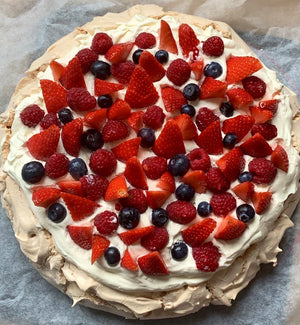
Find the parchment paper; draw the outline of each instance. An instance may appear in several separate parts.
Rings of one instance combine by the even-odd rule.
[[[231,25],[253,49],[267,66],[277,71],[279,79],[300,96],[300,30],[299,26],[300,2],[296,0],[283,1],[277,0],[229,0],[225,1],[211,0],[177,0],[141,1],[127,0],[123,1],[59,0],[14,0],[0,0],[0,83],[0,110],[4,112],[17,83],[23,76],[30,63],[43,54],[51,44],[75,28],[91,20],[94,16],[103,15],[108,11],[117,12],[122,11],[133,5],[153,3],[161,6],[166,10],[177,11],[223,21]],[[16,241],[9,220],[1,208],[0,218],[0,325],[44,325],[57,324],[61,325],[128,324],[136,324],[138,321],[131,321],[102,312],[92,310],[79,305],[71,308],[72,303],[70,299],[45,281],[22,254]],[[232,307],[214,306],[203,309],[199,312],[179,319],[156,321],[156,325],[180,323],[191,324],[279,324],[300,325],[300,211],[299,206],[293,217],[295,227],[287,231],[281,243],[282,252],[278,257],[278,265],[275,269],[270,265],[264,265],[256,278],[238,296]],[[155,322],[147,321],[149,325]]]

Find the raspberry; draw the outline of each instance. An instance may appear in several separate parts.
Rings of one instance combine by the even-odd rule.
[[[61,127],[61,124],[58,118],[56,113],[52,112],[51,112],[47,114],[43,117],[43,118],[40,123],[40,126],[44,129],[48,129],[50,126],[55,125],[59,127]]]
[[[128,84],[130,80],[132,74],[135,67],[135,65],[133,62],[127,61],[128,62],[123,62],[111,65],[111,73],[114,78],[116,78],[119,83],[124,84]]]
[[[23,124],[29,127],[34,127],[39,124],[39,123],[42,119],[43,118],[45,113],[44,112],[38,105],[32,104],[34,105],[30,105],[23,109],[21,113],[20,112],[20,117]]]
[[[226,193],[216,194],[213,195],[210,201],[210,205],[212,206],[213,212],[215,215],[220,216],[226,216],[228,213],[236,208],[236,200],[232,194],[227,192]]]
[[[155,105],[148,107],[146,111],[143,116],[143,121],[145,125],[155,130],[160,128],[163,124],[164,123],[165,115],[163,112],[162,108],[156,105]]]
[[[269,123],[263,123],[261,124],[256,124],[252,127],[251,132],[252,135],[256,135],[254,134],[259,133],[268,141],[269,140],[271,140],[277,136],[277,130],[276,126]]]
[[[78,57],[82,72],[85,73],[86,73],[89,71],[92,64],[94,62],[98,59],[98,55],[92,50],[88,48],[86,48],[81,50],[75,55]]]
[[[168,243],[169,239],[169,235],[167,230],[163,227],[154,227],[152,231],[147,235],[141,238],[141,245],[145,248],[151,251],[158,251],[164,248]]]
[[[207,173],[207,185],[209,190],[215,193],[217,193],[224,192],[230,188],[230,182],[226,179],[224,175],[219,168],[215,167],[210,169],[209,170]]]
[[[189,65],[185,60],[181,59],[175,59],[169,66],[166,73],[168,79],[176,85],[179,86],[183,85],[189,78],[190,77],[191,69]]]
[[[268,184],[272,182],[275,177],[277,173],[277,169],[273,162],[264,158],[256,158],[249,162],[248,168],[253,177],[253,182],[257,184]]]
[[[93,38],[91,48],[95,53],[104,55],[112,46],[113,44],[111,37],[105,33],[96,33]]]
[[[162,174],[166,171],[167,171],[167,159],[166,159],[162,157],[152,156],[154,157],[149,157],[143,160],[142,165],[142,166],[147,177],[154,180],[160,178]]]
[[[98,149],[91,154],[90,159],[89,165],[92,171],[97,174],[104,177],[111,175],[115,170],[116,169],[117,161],[113,153],[107,150],[103,149]]]
[[[52,179],[55,179],[63,176],[68,173],[69,169],[69,160],[64,154],[60,153],[55,153],[49,157],[45,165],[45,171],[46,175]]]
[[[194,247],[192,250],[192,254],[194,259],[196,263],[197,269],[198,269],[205,272],[213,272],[218,268],[221,255],[217,247],[212,244],[212,242],[208,242],[198,247]]]
[[[206,107],[201,107],[200,109],[199,107],[198,113],[196,116],[196,124],[199,130],[202,131],[209,125],[213,122],[220,119],[219,118],[211,109],[210,109]]]
[[[94,220],[94,224],[100,234],[107,235],[109,235],[116,231],[119,225],[118,217],[117,216],[114,212],[107,210],[99,214],[97,214]]]
[[[204,149],[200,148],[195,148],[197,149],[193,149],[187,156],[190,161],[190,168],[193,170],[202,170],[205,172],[207,172],[211,166],[211,163],[210,158],[206,151]]]
[[[209,56],[213,56],[218,57],[222,55],[224,51],[224,45],[223,41],[220,37],[216,36],[211,36],[213,37],[209,37],[206,41],[204,41],[202,49],[204,54],[208,55]]]
[[[96,101],[95,97],[90,94],[86,89],[82,88],[71,88],[71,89],[67,91],[66,98],[67,102],[71,109],[75,111],[88,111],[93,109],[96,105]]]
[[[171,220],[180,224],[187,224],[193,220],[196,216],[197,212],[195,207],[194,206],[194,205],[189,202],[183,201],[178,201],[180,200],[172,202],[167,206],[166,210],[169,215],[169,217]]]
[[[102,130],[102,135],[105,142],[115,141],[118,140],[126,138],[128,136],[129,132],[128,128],[124,122],[115,120],[108,120],[105,124]]]
[[[250,76],[243,79],[242,82],[244,89],[255,99],[260,98],[264,96],[266,91],[266,83],[262,80],[259,78],[255,76]]]
[[[137,36],[135,40],[135,44],[140,48],[142,49],[146,49],[154,47],[156,43],[156,39],[151,33],[143,32]]]
[[[98,175],[90,174],[84,176],[80,178],[80,181],[82,185],[83,196],[90,200],[94,201],[98,200],[105,194],[109,181],[104,177]]]
[[[147,209],[148,208],[147,199],[142,189],[132,189],[128,191],[128,197],[124,198],[122,198],[119,200],[122,206],[125,207],[133,207],[137,209],[140,213],[144,213]]]

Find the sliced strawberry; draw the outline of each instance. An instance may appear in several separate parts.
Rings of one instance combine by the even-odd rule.
[[[138,132],[141,127],[142,129],[143,122],[143,118],[144,112],[142,111],[136,111],[138,112],[133,112],[126,120],[128,124],[136,133]]]
[[[59,80],[63,87],[67,89],[76,88],[86,88],[86,86],[84,78],[81,67],[80,62],[77,56],[75,56],[68,64],[65,69],[64,73],[61,76]]]
[[[134,45],[134,42],[128,42],[126,43],[122,43],[116,44],[109,48],[105,55],[105,58],[112,63],[116,64],[122,62],[126,61],[127,58]]]
[[[146,191],[147,201],[148,205],[153,209],[155,209],[159,208],[164,204],[171,194],[172,193],[164,190],[160,191]]]
[[[255,119],[255,123],[264,123],[268,121],[273,118],[273,113],[270,111],[265,109],[261,109],[260,107],[253,106],[249,108],[251,109],[250,110],[251,114],[254,118]]]
[[[190,67],[195,77],[195,80],[199,81],[201,79],[204,66],[204,60],[202,59],[200,60],[195,61],[191,63],[190,62]]]
[[[244,115],[238,115],[238,116],[228,119],[224,120],[222,128],[222,131],[226,134],[230,132],[234,133],[236,134],[238,138],[237,140],[238,142],[242,140],[250,130],[254,124],[255,120],[252,116]]]
[[[133,258],[130,253],[128,249],[126,249],[123,256],[121,260],[121,265],[122,267],[131,271],[138,271],[138,265],[136,261]]]
[[[154,227],[150,233],[145,236],[141,239],[141,246],[151,251],[159,251],[166,247],[169,241],[169,234],[166,228],[164,227]]]
[[[178,50],[177,47],[176,42],[173,36],[172,31],[169,25],[166,21],[162,20],[161,21],[161,22],[159,34],[159,49],[162,49],[174,54],[178,54]]]
[[[84,117],[84,122],[90,126],[96,129],[101,130],[104,123],[106,119],[107,115],[107,109],[101,109],[93,111],[86,113]]]
[[[119,236],[124,243],[128,246],[134,243],[143,237],[147,235],[153,230],[154,226],[153,225],[145,227],[133,229],[131,230],[120,233],[119,232]]]
[[[131,109],[128,103],[125,101],[121,99],[117,99],[109,109],[108,112],[108,118],[110,119],[117,120],[121,120],[125,119],[129,117],[131,113]]]
[[[219,260],[221,256],[221,254],[216,246],[213,245],[212,242],[208,242],[198,247],[194,247],[192,250],[192,254],[196,264],[197,269],[201,271],[208,272],[213,272],[217,270],[219,266]]]
[[[82,118],[77,118],[63,126],[61,136],[63,145],[67,153],[73,156],[77,157],[79,153],[81,146],[81,141],[80,143],[81,136],[83,132],[83,122]]]
[[[227,240],[231,240],[240,237],[245,230],[247,226],[247,224],[229,215],[227,215],[222,221],[218,227],[217,231],[214,237],[216,239]]]
[[[184,57],[188,57],[190,52],[194,53],[193,54],[193,60],[194,58],[195,60],[199,53],[199,49],[197,47],[200,43],[196,36],[196,35],[192,28],[187,24],[181,24],[179,27],[178,36],[179,34],[179,43],[181,47]]]
[[[183,93],[179,90],[169,86],[161,89],[161,94],[164,105],[167,112],[172,112],[176,110],[181,108],[181,106],[187,103],[187,101],[183,95]]]
[[[164,172],[160,178],[159,181],[156,186],[161,189],[167,191],[171,193],[174,193],[175,191],[175,182],[174,178],[171,174],[171,173],[167,171],[168,172]]]
[[[147,73],[150,77],[153,82],[159,81],[159,80],[163,78],[165,74],[165,70],[164,68],[151,53],[147,51],[143,51],[140,56],[139,61],[139,65],[144,68]]]
[[[54,81],[56,81],[57,82],[65,71],[65,66],[64,66],[58,62],[54,60],[53,59],[50,63],[50,66],[52,73]]]
[[[53,203],[59,199],[61,191],[59,189],[55,188],[48,188],[44,187],[46,188],[41,188],[34,191],[32,195],[32,200],[35,206],[43,207],[46,208]]]
[[[251,199],[255,209],[255,212],[258,214],[262,214],[268,207],[271,201],[272,197],[272,192],[266,191],[268,192],[254,192],[252,195]]]
[[[92,248],[93,234],[93,227],[91,226],[81,226],[69,225],[68,224],[67,229],[71,238],[77,245],[86,250],[90,250]]]
[[[282,170],[287,173],[288,171],[289,163],[289,159],[287,154],[285,150],[282,146],[278,144],[275,148],[271,155],[271,160],[277,168],[278,168]]]
[[[155,251],[150,253],[149,253],[140,257],[139,256],[138,262],[139,266],[143,273],[147,274],[148,275],[156,275],[154,276],[163,275],[167,275],[170,273],[169,272],[166,265],[159,252]]]
[[[117,79],[118,82],[124,85],[127,85],[129,82],[132,74],[135,68],[135,63],[131,61],[125,61],[127,62],[123,62],[116,64],[112,64],[111,67],[111,73],[114,78]]]
[[[254,191],[254,184],[249,181],[247,181],[239,184],[232,188],[232,191],[241,199],[245,202],[248,202],[252,195]]]
[[[128,182],[132,185],[137,188],[141,188],[142,189],[147,190],[148,188],[146,177],[143,169],[141,164],[137,158],[138,157],[132,157],[127,160],[125,169],[124,174]]]
[[[244,153],[253,157],[257,157],[260,158],[265,157],[271,154],[272,153],[272,149],[266,140],[262,137],[260,133],[256,133],[256,134],[244,142],[240,147]]]
[[[129,196],[128,195],[128,191],[126,181],[124,175],[120,174],[122,175],[118,175],[112,179],[111,180],[108,186],[104,197],[105,201],[110,201],[125,197]]]
[[[40,82],[41,87],[43,96],[48,113],[52,112],[56,113],[63,108],[67,107],[66,95],[66,91],[61,85],[56,82],[49,80],[45,79],[41,79]]]
[[[239,109],[243,107],[244,106],[248,105],[253,101],[253,97],[245,90],[241,88],[230,88],[226,93],[227,97],[228,95],[229,100],[235,109]]]
[[[187,172],[181,179],[182,182],[191,186],[192,186],[197,193],[205,193],[207,188],[207,178],[203,170],[193,170],[193,171]]]
[[[118,160],[125,162],[130,158],[131,158],[138,155],[139,146],[141,142],[141,138],[139,137],[131,139],[130,139],[120,143],[120,144],[115,147],[111,149],[112,151],[115,155]]]
[[[124,89],[124,87],[122,84],[109,82],[105,80],[100,80],[102,79],[95,78],[94,84],[95,96],[105,95],[113,93],[118,91],[122,89]]]
[[[206,77],[203,82],[200,88],[200,99],[215,98],[224,97],[226,92],[227,87],[227,83],[215,79],[211,77]]]
[[[64,180],[66,181],[61,181],[57,183],[57,184],[63,192],[64,192],[80,196],[83,196],[82,185],[80,181],[68,180]]]
[[[258,103],[258,107],[264,110],[268,110],[270,111],[275,115],[278,109],[279,100],[273,99],[271,100],[267,100],[261,101]]]
[[[183,140],[190,140],[194,139],[197,135],[197,128],[192,119],[188,114],[181,114],[174,119],[175,122],[179,127],[182,134]]]
[[[105,250],[109,247],[110,243],[110,241],[104,237],[100,235],[93,235],[92,240],[92,249],[91,264],[95,264],[94,263],[98,258],[104,254]]]

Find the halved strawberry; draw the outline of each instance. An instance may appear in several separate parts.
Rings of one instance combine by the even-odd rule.
[[[146,235],[147,235],[153,230],[154,226],[153,225],[145,227],[133,229],[131,230],[120,233],[119,232],[119,236],[124,243],[128,246],[134,243]]]
[[[188,114],[181,114],[174,119],[175,122],[179,127],[182,134],[183,140],[190,140],[194,139],[197,135],[197,128],[192,119]]]
[[[124,87],[122,84],[109,82],[105,80],[100,80],[102,79],[95,78],[94,85],[95,96],[105,95],[113,93],[118,91],[122,89],[124,89]]]
[[[135,138],[133,138],[120,143],[120,144],[115,147],[111,149],[112,151],[115,155],[118,160],[125,162],[130,158],[131,158],[138,155],[139,146],[141,142],[141,138],[139,137]]]
[[[91,264],[95,264],[94,263],[98,258],[104,254],[105,250],[109,247],[110,243],[110,241],[106,238],[103,236],[95,234],[92,238],[92,247]]]
[[[161,94],[164,105],[167,112],[172,112],[178,109],[179,110],[180,109],[182,105],[187,103],[187,101],[183,95],[183,93],[179,90],[169,86],[161,89]]]
[[[215,239],[227,240],[231,240],[240,237],[247,227],[247,224],[229,215],[227,215],[222,221],[218,227],[216,234],[214,236]]]
[[[83,196],[82,187],[82,185],[80,181],[68,180],[64,180],[66,181],[61,181],[56,184],[60,187],[61,191],[72,194],[80,196]]]
[[[163,275],[167,275],[170,273],[169,272],[166,265],[159,252],[158,251],[154,251],[154,252],[149,253],[138,258],[138,262],[139,266],[143,273],[147,274],[148,275],[156,275],[154,276]]]
[[[62,75],[65,71],[65,66],[64,66],[58,62],[54,60],[53,59],[50,63],[50,66],[52,73],[54,81],[58,81]]]
[[[247,181],[239,184],[232,188],[232,191],[241,199],[245,202],[248,202],[252,195],[254,191],[254,184],[249,181]]]
[[[86,250],[90,250],[92,248],[93,232],[93,227],[91,226],[83,226],[67,225],[67,230],[71,238],[77,245]]]
[[[195,80],[199,81],[201,79],[204,66],[204,60],[202,59],[200,60],[195,61],[191,63],[190,62],[190,67],[195,77]]]
[[[46,188],[41,188],[34,191],[33,192],[32,196],[32,200],[35,206],[37,206],[46,208],[53,203],[59,199],[61,191],[59,189],[55,188],[50,188],[44,187]]]
[[[245,90],[241,88],[230,88],[226,93],[227,97],[228,95],[229,100],[235,109],[239,109],[243,107],[244,106],[248,105],[253,101],[253,97]]]
[[[141,164],[137,158],[138,157],[132,157],[127,160],[125,169],[124,174],[128,182],[132,185],[137,188],[141,188],[142,189],[147,190],[148,188],[146,177],[143,169]]]
[[[147,201],[148,205],[153,209],[156,209],[161,207],[171,195],[171,192],[165,191],[166,190],[162,190],[160,191],[146,191]]]
[[[138,265],[136,261],[133,258],[130,253],[128,249],[126,249],[123,256],[121,260],[121,265],[122,267],[127,269],[131,271],[138,271]]]
[[[61,136],[63,145],[67,153],[73,156],[77,157],[79,153],[81,146],[81,136],[83,132],[83,122],[82,118],[77,118],[72,121],[64,125],[62,129],[62,133]]]
[[[130,113],[132,114],[126,119],[128,125],[137,133],[142,126],[143,124],[143,118],[144,112],[142,111],[137,111],[137,112]]]
[[[172,31],[169,25],[166,21],[162,20],[161,21],[161,22],[159,34],[159,49],[162,49],[174,54],[178,54],[178,50],[177,47],[176,42],[173,36]]]
[[[194,170],[193,171],[187,172],[181,179],[182,182],[191,186],[194,188],[195,192],[200,193],[205,193],[207,188],[207,178],[203,170]]]
[[[86,113],[84,117],[84,122],[90,126],[96,129],[101,130],[104,123],[106,119],[107,115],[107,109],[101,109],[93,111]]]
[[[109,109],[108,111],[108,115],[107,115],[109,119],[118,120],[122,120],[128,118],[130,118],[129,117],[131,113],[131,109],[128,103],[125,101],[121,99],[117,99]]]
[[[151,53],[147,51],[143,51],[140,56],[139,61],[139,65],[144,68],[147,73],[150,77],[153,82],[154,82],[158,81],[164,77],[165,73],[166,73],[164,68]]]
[[[255,123],[264,123],[268,121],[273,118],[273,113],[270,111],[269,110],[260,108],[260,107],[253,106],[249,108],[251,109],[250,110],[251,114],[254,118],[255,119]]]
[[[272,197],[272,192],[268,191],[266,192],[254,192],[252,195],[251,199],[255,209],[255,211],[258,215],[259,214],[263,213],[268,207],[271,201]]]
[[[75,56],[68,64],[65,69],[64,73],[61,76],[59,80],[63,87],[67,89],[76,88],[86,88],[86,86],[84,78],[79,60],[77,56]]]
[[[171,174],[171,173],[167,171],[163,173],[159,180],[159,181],[156,186],[161,189],[169,192],[174,193],[175,191],[175,182],[174,178]]]
[[[278,144],[275,148],[271,155],[271,160],[277,168],[278,168],[282,170],[287,173],[288,171],[289,163],[289,159],[287,154],[285,150],[282,146]]]
[[[110,49],[106,52],[105,57],[107,60],[114,64],[126,61],[127,58],[134,45],[134,42],[128,42],[124,43],[121,43],[113,45]]]
[[[273,100],[267,100],[261,101],[258,103],[258,107],[264,110],[268,110],[272,112],[275,115],[278,109],[279,100],[275,99],[271,99]]]
[[[256,134],[244,142],[240,147],[244,153],[253,157],[256,157],[260,158],[265,157],[271,154],[272,153],[272,149],[266,140],[262,137],[260,133],[256,133]]]
[[[193,59],[195,60],[199,53],[199,49],[197,47],[200,43],[196,36],[196,35],[193,29],[187,24],[181,24],[179,27],[178,33],[179,37],[179,43],[181,47],[184,57],[188,57],[190,52],[194,53],[193,54]]]
[[[206,77],[203,82],[200,88],[200,99],[215,98],[224,97],[226,92],[227,87],[227,83],[215,79],[211,77]]]
[[[66,91],[61,85],[56,82],[49,80],[45,79],[43,79],[39,81],[41,86],[43,97],[45,102],[46,108],[49,113],[52,112],[56,113],[63,108],[67,107],[66,95]]]
[[[112,179],[111,180],[108,186],[104,197],[105,201],[111,201],[128,196],[128,191],[126,182],[125,178],[123,174],[119,174],[121,175],[118,175]]]
[[[238,142],[242,140],[251,129],[254,124],[255,121],[253,117],[248,115],[238,115],[238,116],[228,119],[224,120],[222,128],[222,131],[226,134],[230,132],[234,133],[236,134],[238,138],[237,140]]]

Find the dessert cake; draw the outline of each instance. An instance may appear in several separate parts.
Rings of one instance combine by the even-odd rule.
[[[33,63],[24,79],[20,82],[6,112],[1,116],[2,152],[1,188],[3,192],[2,201],[10,216],[15,234],[24,253],[44,277],[78,303],[131,318],[164,318],[181,316],[194,312],[210,304],[229,304],[256,274],[261,263],[275,262],[279,243],[286,229],[292,226],[290,217],[298,202],[299,160],[297,149],[297,100],[295,95],[278,81],[275,73],[266,67],[228,25],[193,16],[164,11],[156,5],[134,7],[122,13],[98,17],[52,45],[43,56]]]

